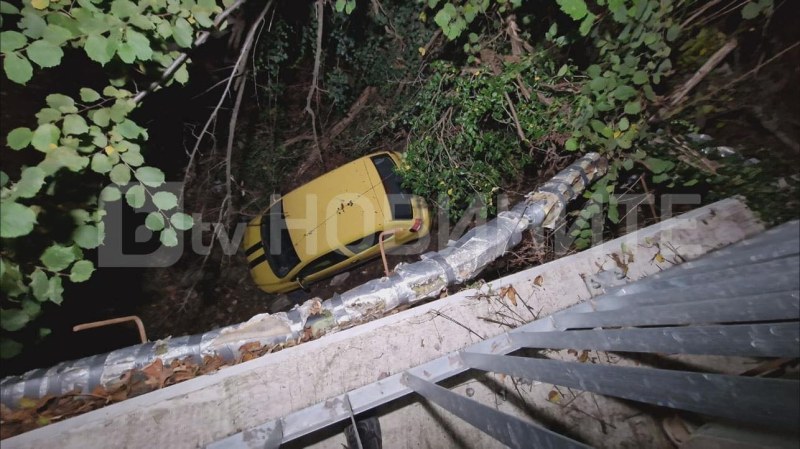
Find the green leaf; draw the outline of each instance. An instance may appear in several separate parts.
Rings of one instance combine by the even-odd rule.
[[[444,29],[449,26],[449,24],[453,17],[456,13],[455,7],[451,3],[447,3],[442,9],[438,11],[434,18],[434,22],[441,28]]]
[[[155,206],[161,210],[169,210],[177,207],[178,200],[176,195],[171,192],[161,191],[154,194],[152,199]]]
[[[45,250],[40,258],[41,261],[47,269],[57,272],[66,268],[75,260],[76,256],[75,252],[72,247],[67,247],[57,244],[53,244]]]
[[[102,98],[99,93],[93,89],[84,87],[80,89],[80,95],[81,101],[88,103],[96,102]]]
[[[33,294],[36,299],[40,301],[48,301],[49,285],[49,279],[46,273],[37,267],[30,276],[31,281],[30,286]]]
[[[110,122],[110,112],[111,112],[109,108],[100,108],[90,113],[90,118],[95,124],[99,126],[104,127],[108,126]]]
[[[565,149],[568,151],[574,151],[578,149],[578,144],[576,140],[577,139],[571,138],[565,142]]]
[[[624,112],[631,115],[638,114],[641,110],[641,106],[639,101],[631,101],[626,104],[624,108]]]
[[[162,231],[160,235],[160,240],[165,246],[170,247],[174,247],[178,245],[177,234],[175,230],[171,228],[167,228]]]
[[[43,39],[48,42],[56,46],[60,46],[62,45],[73,37],[73,35],[71,31],[63,27],[53,24],[49,24],[43,33]]]
[[[131,176],[131,172],[129,168],[124,164],[116,164],[112,169],[110,173],[110,178],[112,182],[118,185],[125,185],[130,182]]]
[[[18,203],[12,202],[3,202],[0,206],[0,237],[5,238],[11,238],[23,236],[28,234],[32,231],[33,227],[36,222],[36,215],[33,210],[28,207]]]
[[[21,33],[14,31],[5,31],[0,33],[0,52],[4,53],[8,53],[23,47],[27,44],[27,38]]]
[[[164,183],[165,177],[163,172],[159,169],[154,167],[144,166],[136,169],[135,175],[138,180],[144,184],[149,187],[158,187]]]
[[[8,183],[9,179],[8,175],[0,169],[0,187],[4,186]],[[2,267],[2,259],[0,259],[0,270]],[[0,273],[0,277],[2,277],[2,273]]]
[[[158,24],[156,28],[158,35],[165,39],[170,37],[173,33],[172,32],[172,28],[169,22],[165,21],[162,21],[162,22]]]
[[[89,130],[88,126],[84,118],[79,115],[75,114],[70,114],[64,117],[64,122],[62,128],[65,135],[78,135],[87,133]]]
[[[103,174],[112,171],[112,164],[108,156],[101,153],[97,153],[92,156],[91,167],[92,171]]]
[[[33,69],[27,58],[19,56],[17,53],[6,53],[3,58],[4,59],[3,64],[5,73],[9,80],[19,84],[25,85],[32,77]]]
[[[579,20],[585,17],[588,13],[588,9],[586,4],[584,0],[556,0],[556,2],[560,7],[562,11],[568,15],[574,20]]]
[[[20,13],[19,9],[15,6],[5,1],[0,1],[0,14],[15,15],[19,15]]]
[[[593,24],[597,16],[591,13],[587,13],[586,17],[583,20],[579,28],[579,32],[581,36],[587,36],[591,30]]]
[[[189,72],[188,72],[186,64],[182,64],[177,70],[174,75],[174,79],[181,84],[186,84],[184,83],[188,82],[189,76]]]
[[[164,229],[165,224],[163,216],[160,212],[152,212],[147,215],[145,222],[145,226],[149,229],[156,232]]]
[[[27,147],[30,143],[33,135],[32,131],[28,128],[21,127],[13,130],[7,135],[7,144],[11,149],[18,150]]]
[[[18,196],[22,198],[30,198],[36,195],[39,191],[44,183],[46,175],[44,171],[38,167],[28,167],[21,172],[20,180],[15,187],[15,191]]]
[[[670,170],[676,166],[674,162],[668,160],[664,160],[650,157],[645,160],[644,163],[654,174],[659,174]]]
[[[620,219],[619,214],[618,208],[616,204],[609,204],[607,218],[613,223],[618,223]]]
[[[48,41],[44,40],[38,40],[28,46],[26,52],[30,60],[34,62],[43,68],[55,67],[55,66],[59,65],[63,56],[63,51],[59,46],[55,45]]]
[[[350,14],[351,14],[354,9],[356,5],[356,4],[355,0],[348,0],[346,5],[345,8],[345,13],[349,15]]]
[[[22,11],[22,17],[19,22],[19,26],[24,34],[32,39],[37,39],[41,37],[47,26],[47,22],[36,12],[30,9],[24,8]]]
[[[630,124],[628,119],[627,117],[623,117],[619,122],[618,126],[620,131],[625,131],[629,128]]]
[[[75,106],[75,102],[71,97],[61,94],[51,94],[46,97],[46,103],[52,108],[56,109],[62,113],[77,113],[78,111]]]
[[[624,101],[636,95],[637,91],[632,87],[625,85],[620,85],[613,91],[614,97],[620,100]]]
[[[117,56],[124,62],[128,64],[133,63],[136,59],[136,54],[134,49],[128,42],[123,42],[118,45],[117,51]]]
[[[633,80],[634,84],[641,85],[647,83],[648,80],[647,73],[643,71],[635,71],[632,77],[632,82]]]
[[[59,110],[47,107],[49,108],[44,108],[37,112],[36,115],[39,124],[52,123],[62,119],[62,114]]]
[[[23,345],[18,342],[14,340],[3,337],[0,337],[0,358],[5,359],[9,359],[14,357],[22,351]]]
[[[119,18],[126,18],[139,13],[139,9],[136,4],[128,0],[114,0],[111,4],[111,11],[113,15]]]
[[[124,137],[128,139],[134,139],[138,137],[143,131],[143,129],[130,119],[125,119],[114,128]]]
[[[82,248],[89,249],[93,249],[98,247],[104,239],[104,236],[98,227],[88,224],[83,224],[85,225],[78,226],[73,233],[72,237],[76,244]]]
[[[676,24],[676,25],[669,27],[666,33],[666,37],[667,41],[671,42],[675,40],[679,35],[681,30],[680,26]]]
[[[94,34],[88,35],[88,37],[84,45],[84,49],[88,57],[92,60],[104,65],[112,59],[116,51],[116,46],[112,45],[111,44],[108,39],[100,35]]]
[[[335,11],[340,13],[343,12],[346,4],[346,0],[336,0],[335,5],[334,4]]]
[[[115,186],[107,186],[101,190],[99,197],[102,201],[109,202],[115,201],[121,199],[121,193],[119,189]]]
[[[629,171],[630,170],[633,168],[634,162],[632,159],[625,159],[622,164],[624,169]]]
[[[52,174],[60,168],[65,167],[74,172],[78,172],[87,166],[90,162],[89,157],[80,156],[74,148],[72,148],[61,146],[48,153],[44,161],[39,165],[47,174]]]
[[[76,262],[71,269],[69,278],[72,282],[76,283],[83,282],[89,279],[95,270],[94,266],[92,262],[87,260],[81,260]]]
[[[190,229],[193,225],[193,218],[189,215],[181,212],[177,212],[171,216],[170,221],[174,227],[180,230],[186,230]]]
[[[143,206],[145,202],[145,188],[141,184],[137,184],[128,189],[125,196],[127,203],[134,208],[139,208]]]
[[[127,114],[135,108],[136,104],[132,100],[119,98],[111,108],[110,113],[110,119],[116,123],[119,123],[126,119]]]
[[[31,143],[35,149],[45,152],[55,149],[60,135],[60,129],[52,124],[42,124],[33,133]]]
[[[656,183],[661,183],[669,179],[670,179],[670,175],[666,173],[662,173],[662,174],[655,175],[653,178],[653,182]]]
[[[51,329],[47,328],[40,328],[39,331],[39,336],[40,338],[44,338],[51,334]]]
[[[26,326],[30,319],[23,309],[0,309],[0,328],[7,331],[11,332],[19,330]]]
[[[143,164],[144,160],[141,154],[138,150],[129,149],[127,152],[121,153],[121,157],[124,162],[131,166],[137,167]]]
[[[133,50],[137,59],[145,61],[152,58],[153,53],[150,42],[146,36],[130,28],[126,31],[127,42]]]
[[[48,299],[52,302],[60,305],[63,300],[62,293],[63,295],[63,290],[62,281],[60,276],[54,276],[49,280],[48,293]]]
[[[177,44],[181,47],[186,48],[191,47],[193,40],[193,30],[190,24],[186,20],[182,18],[178,18],[175,23],[173,27],[173,36]]]
[[[758,16],[761,12],[761,8],[757,2],[751,1],[742,9],[741,14],[744,19],[752,19]]]

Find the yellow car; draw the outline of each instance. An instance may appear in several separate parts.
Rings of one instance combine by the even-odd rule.
[[[264,215],[254,219],[248,224],[243,243],[252,277],[261,290],[271,293],[285,293],[330,276],[364,261],[380,256],[379,237],[385,230],[383,241],[386,250],[426,236],[430,228],[429,212],[422,198],[410,194],[401,187],[401,180],[395,169],[402,161],[400,154],[392,152],[379,152],[356,160],[323,175],[285,195],[273,203]]]

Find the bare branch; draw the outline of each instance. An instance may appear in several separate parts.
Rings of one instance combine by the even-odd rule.
[[[146,96],[155,90],[164,83],[172,78],[175,73],[185,62],[188,58],[188,52],[182,52],[163,73],[160,79],[155,81],[145,90],[138,92],[133,100],[138,103]],[[235,2],[216,17],[213,23],[213,27],[216,28],[233,12],[241,6],[247,0],[238,0]],[[210,31],[201,31],[193,44],[192,48],[200,46],[207,40],[211,33]]]
[[[316,0],[315,5],[317,20],[317,34],[315,56],[312,82],[307,97],[305,110],[311,118],[312,132],[315,145],[315,150],[298,169],[298,174],[307,170],[313,162],[313,156],[317,156],[322,163],[322,154],[319,140],[316,129],[316,116],[311,106],[312,100],[315,93],[319,90],[318,85],[318,80],[321,61],[322,40],[323,36],[324,4],[323,0]]]
[[[220,96],[220,98],[201,131],[199,138],[191,151],[179,197],[182,199],[187,181],[192,169],[193,163],[204,136],[206,135],[208,129],[215,120],[229,92],[233,82],[243,71],[245,66],[243,63],[246,59],[254,40],[255,33],[270,7],[272,6],[274,0],[269,0],[261,12],[251,28],[230,75],[227,80],[225,88]]]

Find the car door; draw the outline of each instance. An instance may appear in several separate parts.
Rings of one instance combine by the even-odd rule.
[[[312,282],[323,279],[349,267],[357,261],[352,254],[348,254],[344,251],[340,250],[334,250],[306,264],[298,273],[295,278],[302,283]]]

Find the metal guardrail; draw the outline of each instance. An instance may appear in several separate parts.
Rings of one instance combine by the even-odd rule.
[[[488,371],[729,420],[760,425],[768,429],[795,431],[800,417],[800,382],[794,380],[714,374],[650,368],[601,365],[508,355],[520,349],[583,349],[626,352],[800,358],[800,224],[796,220],[706,256],[621,287],[606,294],[430,362],[213,443],[208,448],[276,448],[285,443],[413,392],[440,406],[509,447],[588,447],[583,443],[455,393],[435,383],[470,369]]]

